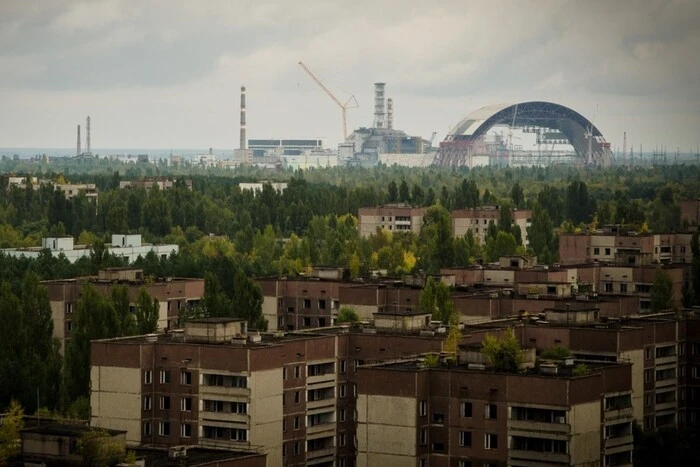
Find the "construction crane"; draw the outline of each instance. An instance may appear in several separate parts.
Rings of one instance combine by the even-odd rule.
[[[343,140],[344,142],[347,138],[346,110],[349,108],[357,108],[359,105],[354,95],[351,95],[349,99],[343,104],[334,94],[330,92],[322,82],[299,60],[298,64],[311,78],[341,109],[342,119],[342,126]]]

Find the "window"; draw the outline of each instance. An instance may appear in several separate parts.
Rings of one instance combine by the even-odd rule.
[[[420,401],[419,408],[419,412],[420,416],[426,416],[427,414],[427,401]]]
[[[299,429],[299,418],[300,417],[296,416],[294,418],[294,429],[297,430]]]
[[[299,404],[300,402],[300,391],[296,391],[294,394],[294,402],[295,404]]]
[[[605,254],[606,256],[610,256],[611,252],[611,249],[609,248],[605,248]]]
[[[296,379],[300,379],[300,366],[298,365],[296,366],[295,367],[294,374]]]
[[[613,290],[613,286],[612,282],[607,282],[604,284],[604,288],[605,292],[612,292]]]
[[[287,423],[286,422],[286,418],[283,418],[282,423],[282,431],[285,432],[286,432],[286,427]]]
[[[300,453],[300,444],[299,442],[295,442],[294,449],[294,453],[295,455],[299,455]]]
[[[339,415],[338,413],[339,422],[344,422],[345,420],[345,410],[346,409],[342,408],[340,409],[339,410]]]
[[[282,370],[283,374],[283,380],[286,380],[287,378],[287,369],[285,366]]]
[[[303,320],[303,325],[309,327],[307,326],[311,326],[311,318],[309,317],[304,317]]]
[[[345,433],[340,433],[339,436],[339,445],[340,447],[344,447],[346,444],[346,437]]]
[[[498,447],[498,442],[497,435],[495,434],[494,434],[489,433],[485,434],[485,449],[497,449]]]
[[[71,332],[72,330],[72,321],[67,321],[66,324],[66,328],[67,332]]]
[[[243,429],[233,429],[232,427],[231,431],[230,438],[233,441],[247,441],[247,430]]]
[[[595,247],[593,251],[594,256],[595,255],[599,255],[600,253],[600,248],[596,247]]]
[[[170,383],[170,371],[168,370],[161,370],[160,373],[160,383],[162,384],[166,384]]]
[[[188,371],[184,371],[182,372],[181,373],[181,385],[191,385],[192,383],[192,373]]]
[[[620,286],[620,293],[627,293],[627,284],[625,283],[621,283]]]
[[[431,451],[438,452],[444,452],[445,449],[444,444],[445,443],[439,442],[434,442],[431,447]]]
[[[497,419],[497,406],[494,404],[486,404],[485,407],[485,419],[493,420]]]
[[[647,360],[651,359],[653,354],[653,350],[652,347],[646,347],[645,350],[645,359]]]
[[[191,437],[192,433],[192,425],[190,424],[182,424],[181,427],[181,434],[180,432],[181,437],[187,438]]]
[[[283,453],[282,451],[283,457],[285,457],[287,456],[287,444],[283,444]]]
[[[460,405],[460,416],[465,417],[472,417],[472,403],[470,402],[461,402]]]
[[[312,308],[311,307],[311,300],[309,299],[303,299],[303,308],[308,309]]]
[[[651,382],[652,378],[652,370],[645,370],[644,375],[645,382],[647,383]]]
[[[159,422],[159,427],[158,434],[161,436],[169,436],[170,434],[170,423],[168,422]]]
[[[143,410],[147,411],[152,409],[152,401],[151,396],[144,396],[143,401]]]
[[[320,299],[318,302],[318,306],[320,310],[325,310],[326,308],[326,300],[324,300]]]
[[[645,407],[650,407],[652,403],[652,396],[650,395],[646,395],[645,398]]]
[[[170,409],[170,396],[160,396],[160,409],[162,410],[166,410]]]
[[[459,446],[464,447],[471,447],[472,441],[472,433],[469,431],[460,431],[459,434]]]
[[[346,385],[341,383],[339,393],[341,398],[347,397],[346,396]]]
[[[145,370],[144,373],[144,384],[152,384],[152,371],[150,370]]]
[[[458,467],[471,467],[473,466],[472,461],[466,460],[460,460],[458,464]]]
[[[421,429],[420,436],[420,444],[423,445],[427,445],[428,432],[427,429]]]
[[[340,360],[340,373],[346,373],[347,367],[346,369],[347,364],[346,360],[342,359],[344,360]]]
[[[283,329],[284,327],[284,318],[283,316],[279,316],[278,319],[278,323],[277,325],[278,329]]]
[[[433,413],[432,418],[432,423],[437,424],[444,424],[444,414],[440,413]]]
[[[181,400],[181,411],[188,412],[192,410],[192,399],[189,397],[183,397]]]

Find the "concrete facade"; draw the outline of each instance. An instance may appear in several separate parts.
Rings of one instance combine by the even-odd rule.
[[[494,205],[488,205],[477,208],[456,210],[452,212],[452,228],[453,236],[458,237],[463,237],[469,230],[479,241],[481,245],[485,244],[488,225],[492,223],[498,226],[501,217],[500,206]],[[513,209],[511,212],[513,224],[520,227],[523,243],[525,246],[529,246],[527,228],[531,226],[532,211]]]
[[[358,214],[358,219],[360,236],[365,237],[376,234],[377,229],[384,229],[390,232],[401,231],[410,231],[419,235],[427,208],[412,207],[406,204],[400,203],[371,208],[360,208]]]

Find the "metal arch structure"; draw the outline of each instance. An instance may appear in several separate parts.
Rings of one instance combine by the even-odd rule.
[[[492,127],[502,125],[525,128],[534,127],[553,130],[562,133],[573,147],[577,156],[587,165],[608,166],[611,162],[610,144],[606,142],[602,134],[591,121],[572,109],[556,103],[540,101],[511,104],[499,104],[481,108],[466,117],[450,130],[445,140],[441,143],[434,164],[445,166],[456,166],[469,165],[470,158],[480,153],[480,144],[486,134]]]

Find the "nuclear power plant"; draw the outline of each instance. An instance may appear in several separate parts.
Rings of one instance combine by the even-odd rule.
[[[81,141],[81,128],[79,124],[77,126],[77,134],[76,153],[76,157],[92,157],[91,146],[91,141],[90,116],[87,116],[86,121],[86,140],[85,151],[81,150],[82,146]]]

